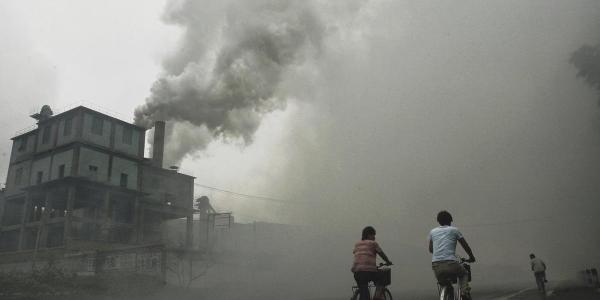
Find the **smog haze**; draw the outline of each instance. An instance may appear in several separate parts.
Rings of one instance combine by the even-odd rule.
[[[600,265],[600,226],[597,215],[600,210],[600,112],[598,90],[577,76],[579,66],[569,60],[581,46],[600,44],[600,1],[366,1],[305,1],[271,0],[231,1],[173,0],[122,6],[116,1],[99,5],[97,17],[82,21],[94,10],[84,5],[67,6],[68,1],[59,1],[64,8],[41,11],[38,1],[0,3],[0,35],[8,43],[0,58],[1,125],[8,129],[1,135],[0,175],[6,176],[13,132],[31,125],[30,110],[46,103],[59,108],[84,99],[125,116],[126,120],[150,128],[155,120],[167,121],[166,160],[196,178],[195,196],[207,195],[217,210],[231,211],[239,223],[283,224],[291,229],[280,232],[266,225],[262,242],[276,247],[278,265],[257,284],[266,291],[270,282],[280,280],[283,288],[302,289],[303,284],[319,284],[305,297],[329,297],[350,291],[352,248],[366,224],[377,228],[377,239],[395,264],[395,289],[435,289],[426,239],[439,210],[448,210],[474,250],[480,272],[499,273],[478,277],[487,286],[510,274],[516,282],[529,279],[529,252],[539,253],[550,265],[555,278],[569,278],[588,264]],[[44,26],[55,31],[52,38],[45,37]],[[126,21],[134,15],[140,23]],[[296,275],[282,274],[293,269]]]

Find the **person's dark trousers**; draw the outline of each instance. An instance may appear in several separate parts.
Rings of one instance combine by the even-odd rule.
[[[354,273],[354,277],[356,281],[359,288],[359,296],[360,294],[359,300],[370,300],[370,295],[368,285],[371,281],[375,282],[377,278],[377,273],[375,272],[367,272],[362,271]]]
[[[535,277],[536,279],[536,283],[539,291],[545,291],[545,285],[544,287],[545,277],[545,272],[543,271],[539,272],[534,272]]]

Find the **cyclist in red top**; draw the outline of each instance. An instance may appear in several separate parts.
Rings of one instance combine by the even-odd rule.
[[[369,300],[370,296],[368,286],[369,282],[373,281],[376,285],[377,276],[376,255],[379,255],[388,265],[392,265],[392,263],[375,240],[376,232],[374,228],[369,225],[362,230],[362,239],[356,243],[353,251],[354,257],[353,265],[351,270],[354,274],[355,279],[359,288],[360,300]]]

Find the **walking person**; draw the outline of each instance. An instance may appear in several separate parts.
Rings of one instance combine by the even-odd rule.
[[[529,255],[530,259],[531,270],[533,271],[535,278],[538,290],[541,292],[545,292],[545,283],[547,283],[546,274],[546,265],[542,259],[536,257],[535,254],[532,253]]]

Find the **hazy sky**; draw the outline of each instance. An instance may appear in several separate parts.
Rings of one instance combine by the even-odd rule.
[[[197,187],[196,195],[208,195],[219,209],[234,211],[238,219],[323,224],[341,230],[356,230],[368,223],[396,230],[394,239],[420,246],[433,222],[433,215],[442,208],[455,212],[457,224],[473,237],[475,246],[491,255],[520,255],[533,249],[564,248],[576,243],[575,254],[587,255],[599,246],[600,227],[594,219],[600,192],[600,118],[596,92],[574,77],[576,72],[567,59],[581,44],[600,42],[600,1],[514,1],[310,1],[323,27],[323,43],[319,54],[293,66],[276,89],[287,102],[286,108],[265,115],[251,145],[213,141],[205,150],[183,159],[182,170],[197,177],[196,183],[240,192],[282,199],[284,203],[234,196]],[[3,178],[7,168],[10,138],[16,131],[34,124],[27,116],[44,104],[50,104],[55,111],[83,100],[127,121],[133,120],[133,112],[150,94],[150,87],[164,72],[165,60],[178,50],[186,28],[162,22],[166,1],[15,1],[0,1],[0,85],[2,158],[0,174]],[[223,32],[224,21],[235,1],[199,3],[197,24],[211,39]],[[503,250],[503,243],[519,244],[524,248]],[[189,1],[174,1],[171,6]],[[565,253],[547,253],[559,257]]]

